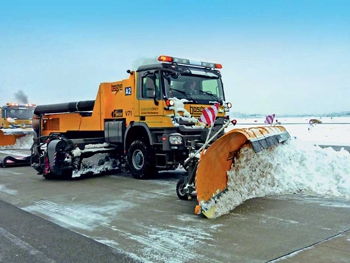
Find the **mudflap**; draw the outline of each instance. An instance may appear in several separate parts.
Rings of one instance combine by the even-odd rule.
[[[0,167],[4,168],[8,167],[25,166],[30,166],[30,156],[23,157],[21,156],[7,156],[3,157],[0,157]]]
[[[291,137],[283,126],[272,126],[270,127],[260,127],[233,129],[228,132],[215,142],[204,152],[200,158],[196,174],[195,181],[198,204],[195,209],[195,213],[202,214],[208,218],[214,218],[220,216],[219,212],[217,210],[217,202],[221,195],[226,192],[228,179],[227,173],[231,168],[232,162],[240,148],[248,144],[257,153],[286,141]]]

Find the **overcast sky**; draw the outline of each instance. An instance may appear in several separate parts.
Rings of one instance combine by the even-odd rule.
[[[62,0],[58,1],[13,0],[0,2],[0,104],[15,100],[15,93],[22,90],[27,96],[30,103],[45,104],[95,99],[99,83],[128,78],[127,69],[133,69],[141,60],[158,57],[163,54],[223,64],[222,72],[227,101],[232,101],[234,111],[247,113],[278,114],[326,113],[350,110],[350,1],[326,0],[275,0],[237,1],[233,0],[199,1],[182,0],[122,1],[86,1]]]

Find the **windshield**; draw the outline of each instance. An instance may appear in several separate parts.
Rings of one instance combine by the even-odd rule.
[[[4,117],[7,118],[9,117],[15,119],[23,120],[28,119],[32,119],[34,108],[30,108],[22,107],[20,108],[7,108],[7,109],[3,111]]]
[[[164,73],[163,71],[165,92],[165,97],[170,98],[175,97],[179,99],[184,99],[191,100],[196,103],[207,103],[210,101],[215,101],[220,102],[224,100],[224,94],[222,85],[221,78],[214,74],[209,72],[199,71],[192,71],[191,74],[186,74],[176,75],[166,71]]]

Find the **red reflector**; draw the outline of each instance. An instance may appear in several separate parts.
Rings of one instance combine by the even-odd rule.
[[[166,137],[162,137],[162,140],[165,141],[166,141],[167,138]]]
[[[237,124],[237,120],[235,119],[234,119],[231,121],[233,125],[236,125]]]
[[[158,57],[158,61],[171,62],[173,62],[173,57],[162,55]]]

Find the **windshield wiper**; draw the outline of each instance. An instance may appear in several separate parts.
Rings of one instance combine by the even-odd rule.
[[[198,103],[189,95],[191,94],[189,94],[184,91],[178,89],[170,88],[170,91],[175,91],[185,95],[187,99],[189,99],[193,101],[194,103]]]
[[[207,91],[199,90],[200,93],[205,94],[210,96],[221,103],[219,104],[222,104],[222,101],[217,95]]]

